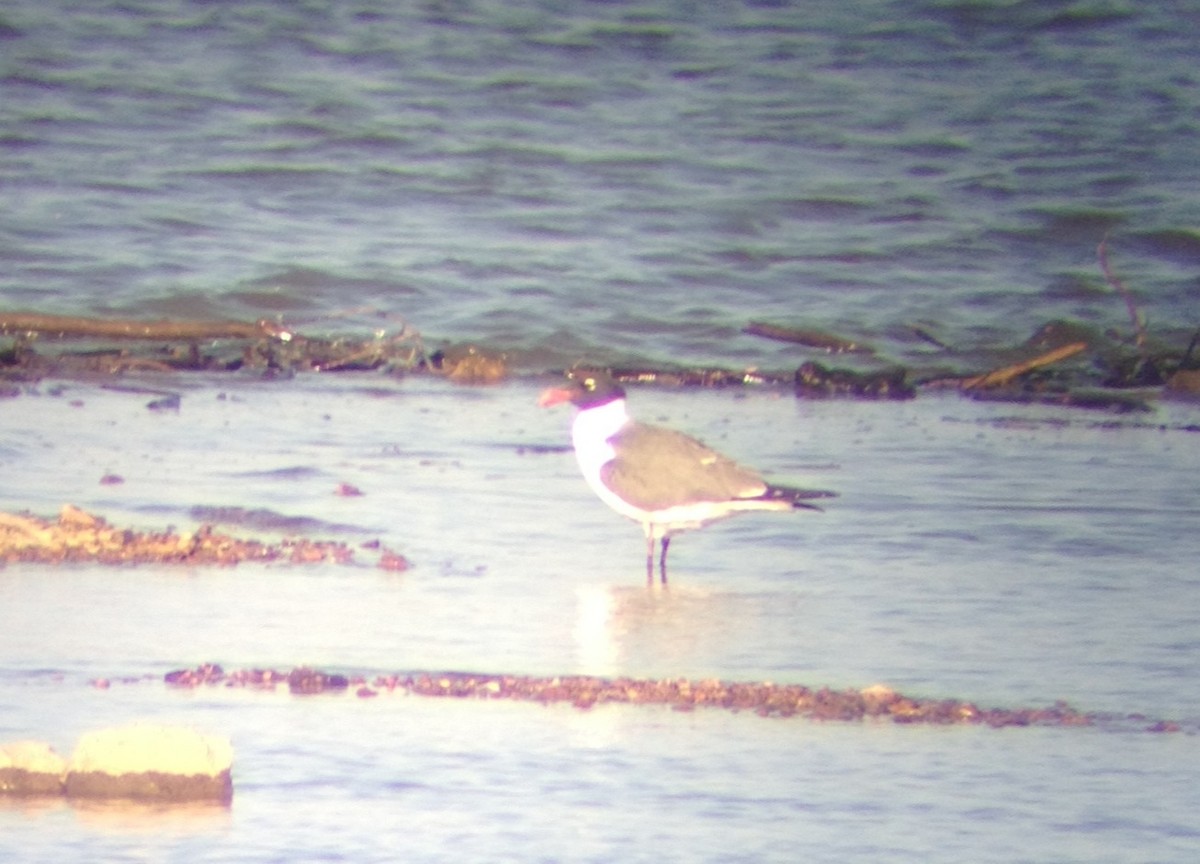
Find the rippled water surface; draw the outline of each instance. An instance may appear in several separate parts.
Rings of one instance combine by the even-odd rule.
[[[796,352],[739,333],[749,318],[831,327],[915,362],[930,349],[910,329],[921,325],[960,349],[1014,342],[1057,316],[1126,328],[1125,310],[1099,275],[1094,248],[1110,231],[1113,258],[1160,336],[1180,338],[1196,324],[1198,80],[1195,65],[1197,13],[1190,4],[908,2],[879,4],[393,4],[10,3],[5,6],[0,150],[5,206],[0,213],[0,287],[7,305],[57,311],[260,317],[352,330],[402,317],[431,337],[487,342],[538,362],[639,357],[680,362],[793,365]]]
[[[126,527],[191,529],[214,508],[244,507],[350,545],[379,539],[414,562],[404,574],[357,566],[245,566],[224,570],[11,565],[0,571],[0,740],[42,738],[68,754],[82,731],[143,718],[183,723],[232,738],[236,751],[231,809],[167,810],[0,801],[0,856],[5,860],[207,861],[558,860],[1194,861],[1197,793],[1197,421],[1195,404],[1154,400],[1151,413],[1124,415],[985,403],[927,393],[908,403],[810,402],[773,392],[631,392],[639,417],[677,426],[772,475],[840,492],[823,514],[749,515],[676,540],[670,588],[645,587],[640,532],[590,497],[567,450],[567,412],[539,412],[532,378],[485,390],[372,374],[274,380],[133,376],[115,382],[33,381],[0,403],[0,509],[51,515],[68,501]],[[828,329],[878,349],[846,363],[973,364],[1059,317],[1130,335],[1125,305],[1100,275],[1095,247],[1103,237],[1156,342],[1182,349],[1198,322],[1197,12],[1189,2],[590,3],[16,3],[0,11],[0,310],[185,318],[278,318],[302,331],[366,333],[407,323],[426,338],[495,346],[528,371],[589,359],[792,369],[812,352],[743,333],[750,319]],[[521,704],[165,688],[163,673],[206,661],[228,668],[313,666],[363,675],[411,670],[658,676],[862,687],[881,682],[917,696],[1015,708],[1065,701],[1090,714],[1146,717],[1093,728],[985,729],[818,723],[715,711]],[[146,409],[164,391],[181,395],[178,412]],[[1179,721],[1179,734],[1143,732],[1158,719]]]

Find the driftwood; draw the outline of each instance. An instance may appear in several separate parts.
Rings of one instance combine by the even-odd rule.
[[[870,347],[844,338],[815,329],[786,327],[765,322],[753,321],[743,330],[748,334],[802,345],[831,353],[846,353],[873,354],[874,350]]]
[[[0,335],[16,335],[36,333],[56,337],[89,337],[115,339],[185,340],[230,338],[237,339],[255,339],[267,337],[290,339],[290,332],[264,319],[253,323],[230,321],[188,321],[120,319],[101,319],[77,316],[66,316],[29,313],[2,313],[0,317]]]
[[[260,369],[270,373],[300,371],[348,371],[374,369],[411,369],[426,361],[419,333],[402,324],[395,332],[378,333],[366,339],[309,338],[285,326],[265,319],[254,322],[221,320],[191,321],[116,319],[0,312],[0,334],[15,338],[15,345],[0,352],[0,365],[8,377],[23,380],[45,375],[118,375],[132,371],[234,371],[242,369]],[[86,350],[71,350],[43,356],[35,350],[36,337],[61,340],[92,340]]]
[[[1086,342],[1074,342],[1060,347],[1030,359],[963,380],[960,387],[964,390],[969,390],[1003,386],[1009,383],[1015,378],[1032,370],[1059,362],[1083,352],[1088,347]]]

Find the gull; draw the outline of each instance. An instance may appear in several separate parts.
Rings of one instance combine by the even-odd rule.
[[[653,582],[655,544],[661,542],[659,568],[662,584],[667,582],[667,555],[671,537],[678,532],[694,529],[742,511],[790,511],[795,509],[820,510],[809,500],[836,496],[833,492],[803,489],[767,483],[760,474],[731,460],[684,433],[636,421],[628,414],[624,389],[606,372],[575,369],[568,373],[566,385],[545,389],[538,401],[543,408],[569,401],[578,409],[572,424],[572,441],[581,471],[589,487],[614,511],[641,524],[647,540],[647,580]]]

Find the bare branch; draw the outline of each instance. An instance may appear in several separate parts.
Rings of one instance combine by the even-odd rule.
[[[1100,243],[1097,250],[1099,263],[1106,280],[1123,298],[1130,318],[1135,330],[1136,345],[1140,353],[1145,354],[1146,331],[1144,322],[1138,310],[1131,293],[1110,268],[1107,255],[1107,235]]]

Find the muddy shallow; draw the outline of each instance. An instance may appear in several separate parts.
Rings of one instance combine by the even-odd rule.
[[[644,591],[640,531],[591,498],[566,447],[567,411],[538,411],[535,380],[494,388],[460,388],[437,380],[307,378],[294,382],[172,381],[182,395],[178,411],[149,411],[145,392],[67,383],[22,397],[6,420],[4,509],[54,513],[66,501],[120,526],[188,531],[217,518],[216,529],[274,540],[298,535],[356,546],[378,542],[407,556],[414,570],[395,579],[353,569],[274,567],[242,573],[191,571],[198,584],[243,584],[248,600],[258,579],[273,580],[282,612],[296,586],[331,579],[364,631],[394,631],[387,642],[459,619],[453,644],[475,629],[507,634],[482,652],[422,650],[423,668],[462,668],[476,671],[680,675],[801,672],[804,684],[916,684],[955,697],[1067,698],[1104,709],[1189,709],[1185,695],[1165,689],[1149,705],[1107,700],[1080,682],[1077,669],[1120,660],[1130,646],[1154,646],[1185,618],[1194,538],[1184,527],[1196,513],[1194,408],[1165,402],[1150,419],[929,397],[911,403],[811,402],[772,392],[633,391],[631,406],[642,418],[676,425],[773,476],[840,491],[824,513],[746,515],[677,539],[674,583],[667,592]],[[589,636],[563,656],[542,653],[557,623]],[[370,639],[347,639],[323,658],[294,653],[284,661],[357,659]],[[169,569],[108,572],[108,584],[168,578]],[[529,655],[513,666],[493,668],[479,659],[518,645]],[[254,663],[265,658],[220,653],[186,660]],[[46,579],[47,569],[9,569],[6,580]],[[437,596],[436,611],[410,610],[406,601]],[[288,638],[299,649],[320,632],[320,627]],[[90,581],[89,567],[67,572]],[[338,494],[348,484],[363,494]]]
[[[556,858],[631,854],[633,838],[717,857],[745,848],[782,861],[802,838],[849,855],[886,846],[938,861],[1013,835],[1029,857],[1062,857],[1097,840],[1096,819],[1155,805],[1156,819],[1128,826],[1116,843],[1170,850],[1188,834],[1196,802],[1189,763],[1200,700],[1189,686],[1200,624],[1194,611],[1197,497],[1194,405],[1163,401],[1149,417],[985,403],[944,394],[903,402],[802,401],[772,391],[632,391],[631,408],[642,418],[678,426],[775,477],[840,491],[822,514],[747,515],[677,539],[669,588],[645,586],[640,532],[591,497],[565,448],[567,412],[536,409],[539,380],[475,389],[426,378],[308,376],[269,383],[228,377],[125,381],[180,393],[178,410],[150,410],[150,393],[79,383],[45,384],[4,405],[0,510],[54,514],[65,501],[122,526],[188,532],[216,515],[233,521],[217,528],[274,541],[290,534],[397,550],[412,566],[394,573],[365,562],[185,567],[10,564],[1,571],[0,733],[61,743],[102,722],[183,721],[234,739],[237,792],[230,822],[200,820],[151,840],[104,816],[101,837],[114,854],[202,845],[218,859],[250,844],[262,860],[313,847],[370,858],[408,843],[414,854],[518,847]],[[352,670],[370,680],[402,670],[462,670],[481,675],[752,681],[846,691],[881,684],[920,699],[1007,707],[1069,705],[1080,713],[1178,721],[1184,733],[1131,740],[1127,725],[1008,729],[834,724],[642,705],[519,705],[508,700],[330,699],[216,687],[182,690],[162,685],[167,672],[210,662],[241,668]],[[2,824],[94,842],[94,817],[55,808],[0,812]],[[423,814],[419,839],[377,830],[400,810]],[[933,842],[949,824],[965,825],[962,844]],[[876,830],[851,843],[868,812]],[[922,826],[915,834],[886,828],[895,821]]]

